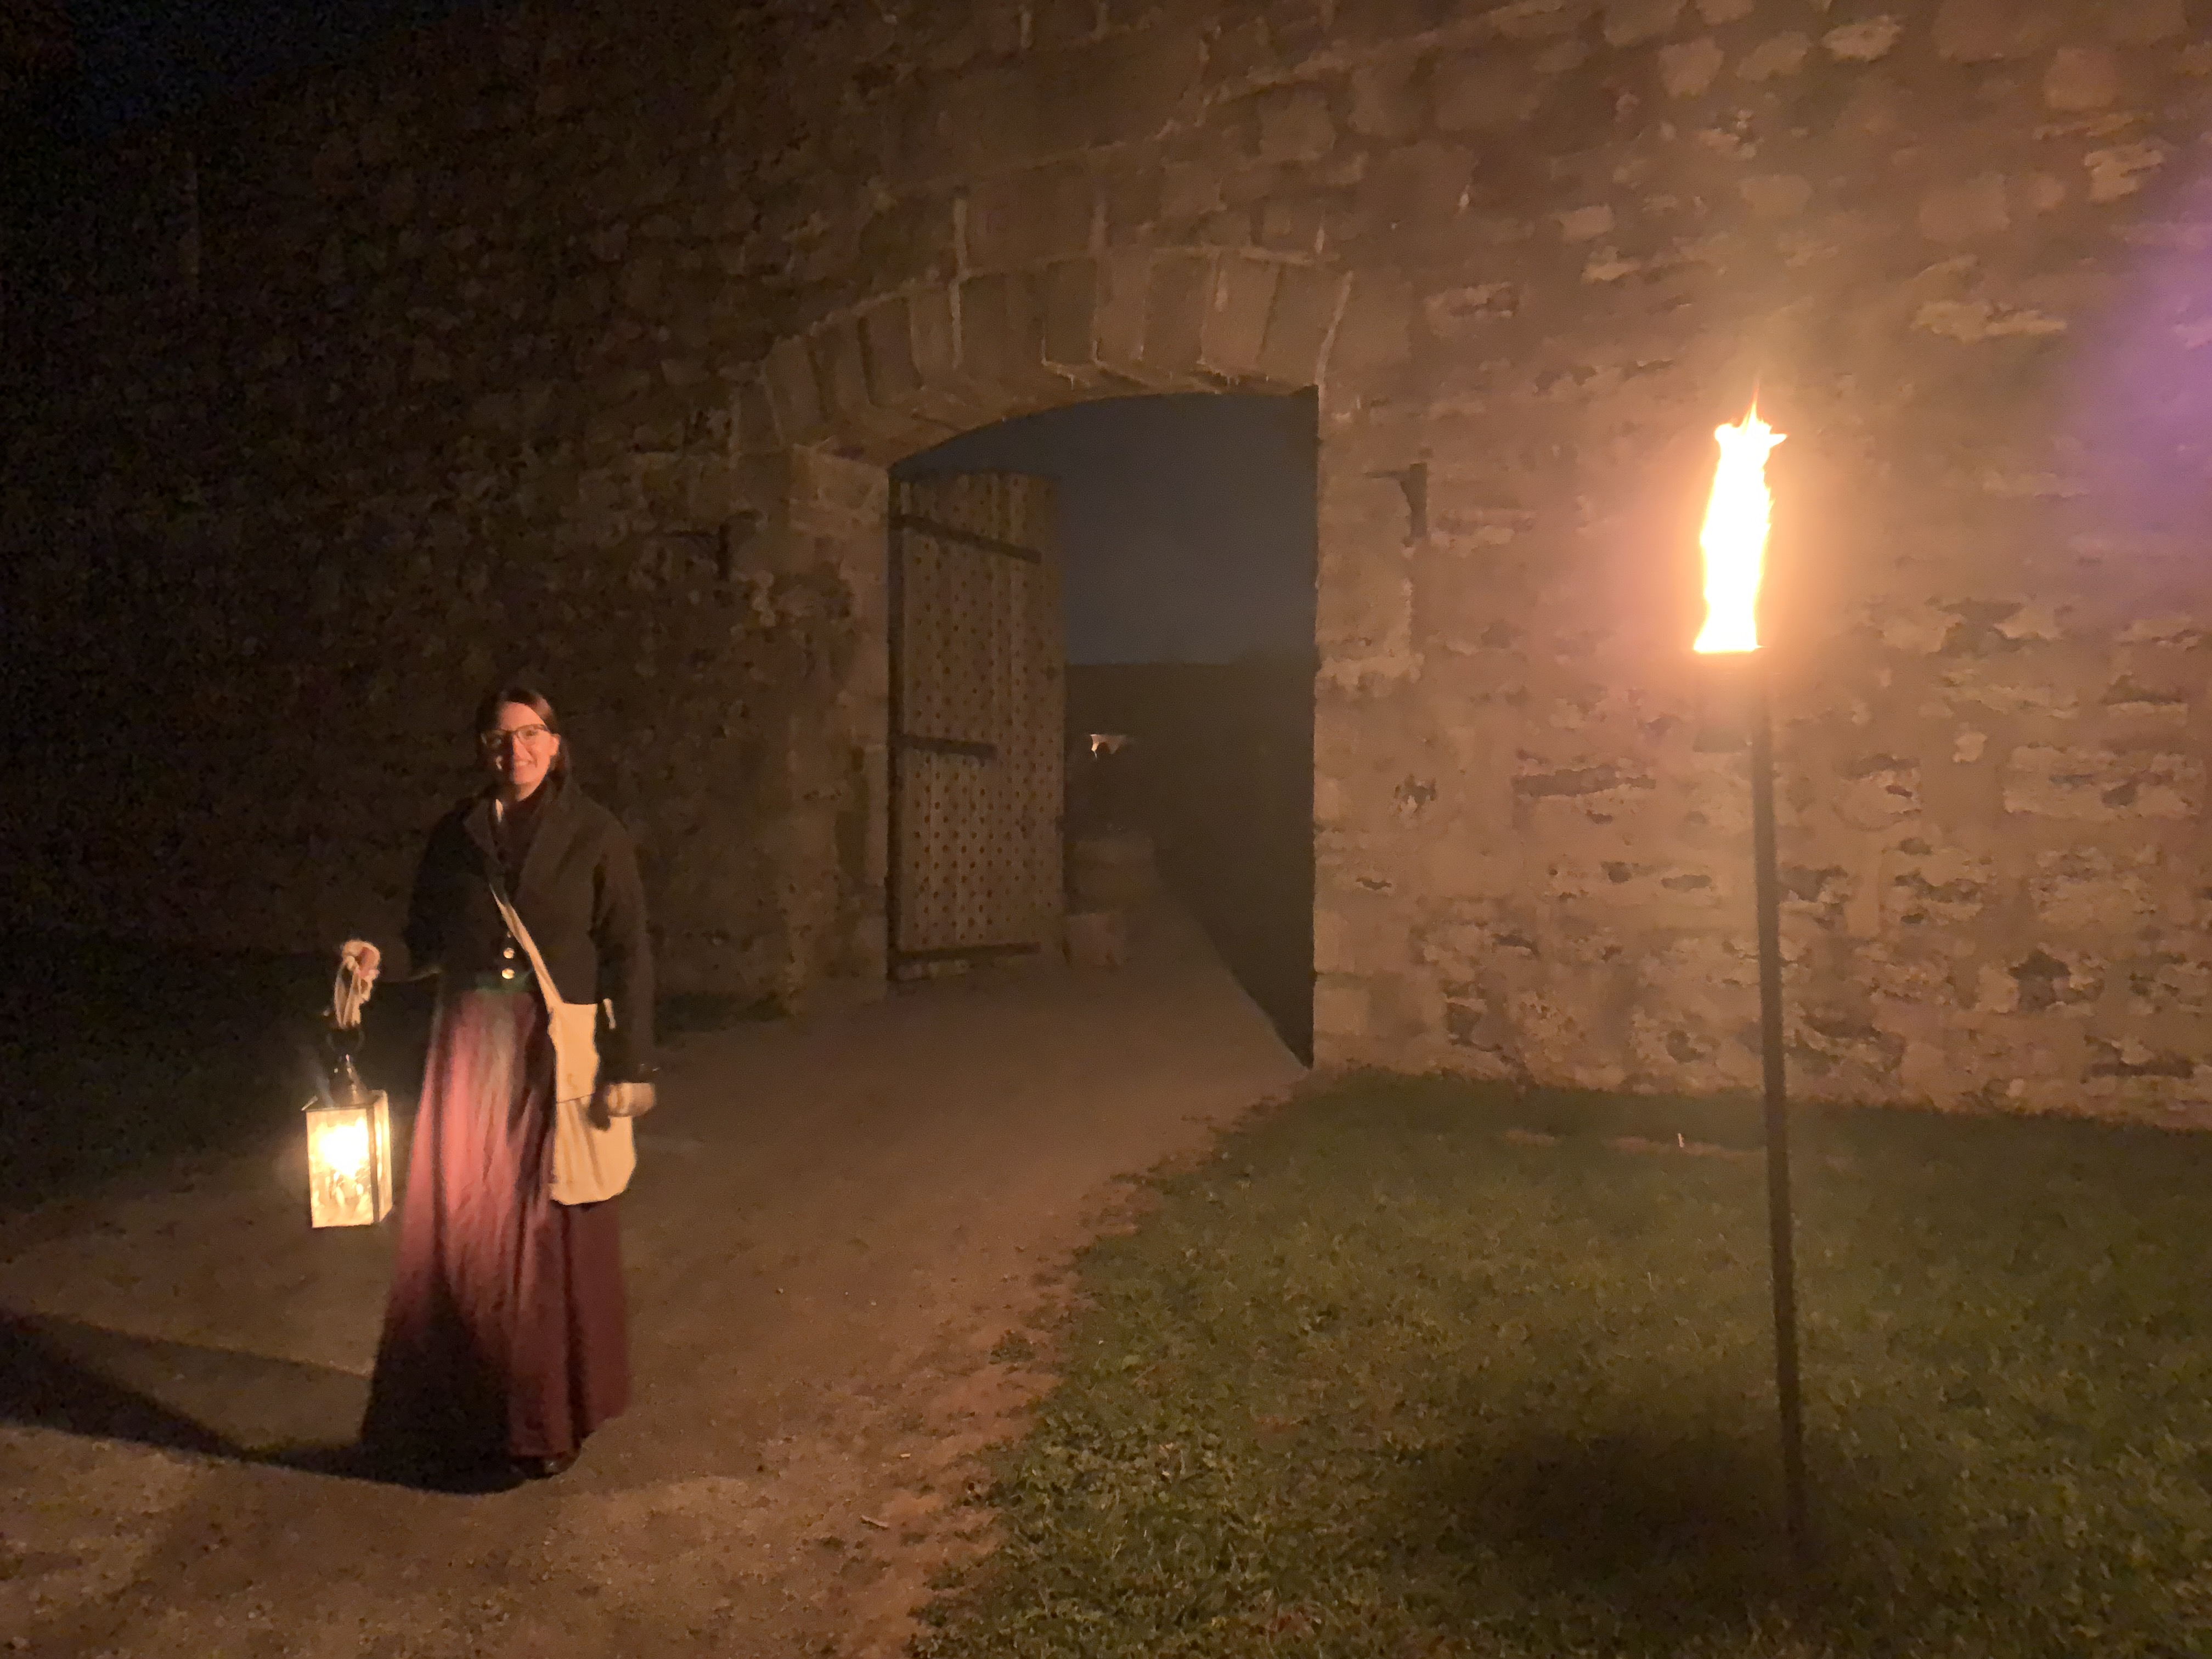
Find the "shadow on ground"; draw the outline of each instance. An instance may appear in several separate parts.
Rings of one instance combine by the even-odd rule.
[[[1778,1516],[1771,1498],[1774,1474],[1740,1445],[1711,1438],[1668,1439],[1626,1431],[1586,1441],[1540,1440],[1522,1443],[1491,1457],[1477,1489],[1490,1526],[1501,1546],[1539,1561],[1563,1580],[1626,1579],[1658,1565],[1695,1559],[1708,1578],[1717,1564],[1750,1561],[1768,1553],[1777,1536]]]
[[[1544,1429],[1464,1443],[1437,1461],[1417,1496],[1416,1508],[1437,1518],[1440,1547],[1455,1541],[1515,1558],[1521,1573],[1564,1589],[1606,1583],[1632,1601],[1647,1589],[1674,1600],[1676,1571],[1692,1566],[1702,1588],[1734,1596],[1766,1580],[1783,1550],[1781,1508],[1771,1450],[1693,1430],[1677,1435],[1643,1426],[1571,1439]]]
[[[43,1428],[95,1439],[125,1442],[173,1452],[426,1491],[466,1492],[500,1490],[517,1483],[507,1470],[427,1468],[374,1459],[359,1443],[355,1432],[366,1401],[368,1380],[346,1370],[207,1346],[153,1339],[70,1321],[0,1312],[0,1424]]]
[[[1786,1533],[1775,1448],[1764,1441],[1728,1439],[1702,1429],[1643,1424],[1571,1439],[1532,1424],[1525,1433],[1508,1427],[1468,1440],[1431,1460],[1380,1518],[1376,1547],[1391,1552],[1413,1547],[1461,1559],[1469,1616],[1497,1619],[1506,1607],[1576,1607],[1616,1631],[1693,1646],[1739,1640],[1748,1626],[1785,1626],[1800,1636],[1857,1616],[1870,1587],[1817,1559],[1808,1572],[1797,1571]]]

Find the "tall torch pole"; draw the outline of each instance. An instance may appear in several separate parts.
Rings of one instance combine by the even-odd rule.
[[[1802,1565],[1810,1554],[1796,1306],[1793,1213],[1790,1166],[1779,944],[1779,897],[1773,793],[1772,729],[1766,675],[1761,664],[1754,665],[1754,700],[1751,741],[1752,788],[1772,1312],[1787,1527],[1793,1557]]]
[[[1779,939],[1779,895],[1773,787],[1773,741],[1768,674],[1759,648],[1756,608],[1772,506],[1764,472],[1767,453],[1784,439],[1759,418],[1755,408],[1741,424],[1717,429],[1722,454],[1703,535],[1709,619],[1694,647],[1700,652],[1749,655],[1751,790],[1772,1311],[1786,1522],[1792,1557],[1802,1565],[1810,1556],[1798,1350]]]

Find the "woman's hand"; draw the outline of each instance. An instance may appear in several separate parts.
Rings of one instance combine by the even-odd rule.
[[[340,947],[338,972],[334,981],[330,1019],[333,1028],[343,1030],[358,1029],[362,1008],[369,998],[380,962],[380,953],[375,945],[365,940],[355,939]]]
[[[609,1118],[635,1118],[648,1113],[656,1103],[655,1086],[648,1082],[611,1082],[601,1084],[599,1091],[600,1102]]]
[[[351,939],[342,945],[339,954],[341,969],[350,970],[357,980],[365,986],[374,984],[380,967],[380,951],[374,943],[361,939]]]

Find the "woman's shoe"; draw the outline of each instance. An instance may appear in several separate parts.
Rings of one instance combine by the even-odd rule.
[[[535,1480],[550,1479],[562,1474],[574,1465],[580,1455],[579,1449],[558,1455],[544,1456],[518,1456],[512,1460],[516,1470],[526,1478]]]

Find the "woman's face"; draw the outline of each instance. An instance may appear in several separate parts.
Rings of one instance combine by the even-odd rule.
[[[560,750],[561,738],[547,731],[537,712],[526,704],[507,703],[501,707],[495,727],[480,735],[486,764],[512,792],[514,799],[527,799],[543,781]]]

